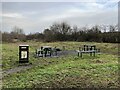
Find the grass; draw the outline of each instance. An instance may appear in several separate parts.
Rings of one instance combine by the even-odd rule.
[[[54,46],[52,47],[56,46],[62,49],[63,46],[65,46],[65,49],[68,50],[76,50],[79,48],[77,47],[82,47],[82,45],[86,44],[95,45],[102,50],[101,51],[101,52],[106,53],[106,52],[112,54],[116,54],[118,53],[118,49],[117,45],[118,46],[117,44],[103,43],[87,42],[56,42],[50,43],[34,42],[24,42],[24,44],[29,44],[30,46],[30,62],[34,63],[39,60],[33,57],[35,52],[35,49],[41,47],[39,46],[47,45]],[[18,51],[19,53],[18,48],[18,46],[21,44],[23,44],[23,42],[18,42],[20,43],[12,43],[6,44],[2,44],[2,56],[3,70],[6,70],[12,68],[19,66],[18,65],[16,62],[18,61]]]
[[[118,80],[119,77],[118,72],[118,60],[117,55],[114,54],[117,53],[117,44],[104,43],[86,42],[56,42],[52,43],[30,42],[25,42],[25,44],[29,44],[30,46],[30,62],[34,63],[33,64],[33,67],[25,71],[23,71],[15,73],[8,75],[3,78],[3,88],[52,88],[65,87],[65,88],[69,87],[92,88],[90,87],[103,88],[116,88],[120,87]],[[43,45],[47,45],[56,46],[62,49],[62,45],[66,46],[66,49],[69,50],[74,50],[78,49],[78,47],[83,45],[86,44],[93,44],[100,48],[103,53],[94,57],[90,57],[89,55],[85,54],[82,58],[75,56],[70,55],[66,57],[52,58],[34,58],[33,55],[35,48],[37,48]],[[17,67],[16,61],[18,61],[18,45],[21,44],[20,41],[19,43],[3,44],[3,51],[2,55],[3,59],[3,70],[6,70],[12,68]],[[108,53],[106,55],[106,52],[110,52]]]
[[[77,84],[77,87],[93,87],[114,88],[119,86],[117,79],[118,77],[117,72],[118,74],[118,69],[117,57],[116,57],[109,55],[99,55],[97,59],[93,58],[89,59],[89,60],[85,58],[86,59],[82,59],[77,57],[68,56],[67,58],[64,57],[56,59],[52,61],[44,61],[46,62],[45,64],[41,64],[33,68],[26,71],[23,71],[19,73],[15,73],[11,75],[6,76],[3,80],[4,85],[2,86],[4,87],[11,88],[9,87],[16,88],[24,88],[35,87],[39,88],[54,87],[76,87]],[[105,59],[101,60],[100,57],[102,57],[111,58],[112,60]],[[99,61],[101,62],[98,62]]]

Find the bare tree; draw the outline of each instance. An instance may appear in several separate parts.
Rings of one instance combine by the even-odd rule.
[[[60,33],[64,35],[70,34],[71,33],[71,29],[70,25],[69,25],[65,22],[61,22],[63,23],[55,23],[50,27],[50,31],[51,30],[55,33]]]
[[[24,34],[24,33],[23,29],[18,27],[19,26],[15,26],[14,28],[13,26],[13,31],[12,32],[16,34]]]
[[[114,25],[110,25],[109,28],[110,32],[115,32],[115,26]]]
[[[14,28],[13,26],[13,31],[10,32],[12,33],[10,33],[12,37],[12,39],[25,40],[26,38],[25,34],[24,33],[23,29],[16,26]]]

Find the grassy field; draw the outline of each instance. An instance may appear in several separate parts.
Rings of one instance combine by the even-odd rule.
[[[101,88],[99,87],[106,88],[116,88],[120,87],[118,80],[119,75],[118,74],[118,55],[117,57],[118,49],[118,44],[105,43],[85,42],[55,42],[51,43],[33,42],[24,42],[24,44],[29,44],[30,46],[30,61],[32,64],[32,68],[19,72],[13,73],[4,77],[3,80],[3,88],[46,88],[71,87],[87,88],[92,87]],[[83,58],[78,57],[77,54],[73,56],[73,55],[64,56],[56,58],[35,58],[34,55],[35,49],[40,47],[41,46],[46,45],[55,46],[61,48],[61,50],[64,45],[66,50],[76,50],[84,44],[95,45],[99,48],[101,49],[102,54],[98,55],[95,57],[91,57],[87,54],[83,56]],[[18,48],[19,44],[23,44],[23,42],[18,42],[20,43],[6,43],[2,44],[2,64],[3,70],[8,70],[13,68],[18,67],[18,62],[17,64],[18,58]]]

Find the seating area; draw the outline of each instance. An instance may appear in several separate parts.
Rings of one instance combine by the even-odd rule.
[[[37,49],[36,50],[36,55],[37,57],[41,57],[54,56],[52,55],[57,56],[57,51],[59,51],[59,49],[55,47],[54,48],[50,46],[42,46],[41,48]]]
[[[76,50],[78,54],[78,56],[82,57],[83,53],[89,53],[91,57],[92,56],[95,56],[96,53],[100,53],[100,49],[97,49],[95,45],[85,45],[81,48],[80,46],[79,49],[80,50]]]
[[[100,49],[97,49],[95,45],[83,45],[83,47],[79,47],[79,50],[71,50],[73,51],[69,50],[62,50],[58,48],[50,46],[43,46],[37,49],[36,50],[36,55],[35,53],[36,57],[45,57],[58,56],[72,54],[76,55],[77,54],[79,58],[80,55],[80,57],[84,56],[82,55],[86,53],[90,54],[90,56],[94,56],[94,58],[96,53],[100,53]],[[57,52],[60,51],[62,52]]]

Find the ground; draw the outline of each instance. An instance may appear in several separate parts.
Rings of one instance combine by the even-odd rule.
[[[35,42],[32,41],[28,42],[8,43],[3,43],[2,46],[2,61],[3,77],[3,88],[59,88],[63,87],[68,88],[68,87],[87,88],[95,87],[98,88],[116,88],[120,87],[118,79],[119,75],[118,74],[118,55],[117,57],[118,49],[118,44],[105,43],[85,42],[55,42],[49,43]],[[80,47],[84,45],[84,44],[95,45],[99,48],[101,49],[101,54],[98,54],[94,57],[92,57],[88,54],[83,55],[83,58],[77,56],[77,54],[73,54],[63,55],[59,57],[45,58],[35,58],[34,53],[35,53],[35,49],[41,47],[39,46],[48,45],[55,47],[55,46],[63,50],[63,46],[65,46],[65,50],[76,50]],[[32,65],[28,65],[20,66],[18,63],[18,48],[19,44],[29,44],[30,46],[30,63],[32,63]]]

